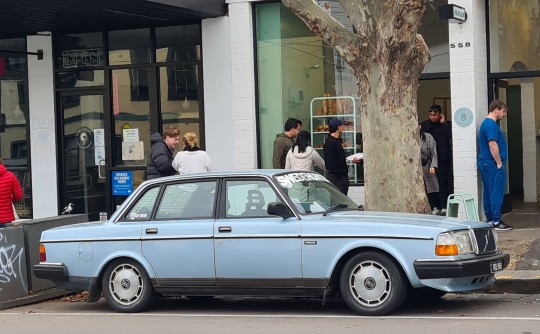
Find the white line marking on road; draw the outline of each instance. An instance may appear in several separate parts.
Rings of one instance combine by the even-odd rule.
[[[83,316],[106,317],[112,316],[159,317],[182,317],[186,318],[190,317],[235,318],[326,318],[349,319],[372,319],[405,320],[409,319],[414,320],[517,320],[540,321],[540,316],[536,317],[470,317],[460,316],[452,317],[447,316],[443,317],[437,316],[384,316],[380,317],[372,316],[338,315],[287,315],[265,314],[253,314],[249,315],[233,314],[191,314],[169,313],[165,314],[155,313],[114,313],[110,314],[104,313],[33,313],[0,312],[0,315],[11,315],[52,316],[61,317],[70,316]]]

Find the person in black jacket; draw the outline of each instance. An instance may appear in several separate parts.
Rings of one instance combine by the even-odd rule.
[[[441,111],[441,106],[434,104],[429,108],[430,119],[426,120],[421,123],[421,127],[422,131],[431,134],[434,139],[435,139],[438,159],[438,168],[436,172],[439,186],[439,200],[441,207],[441,214],[446,216],[447,199],[453,190],[452,151],[452,127],[451,122],[446,120],[445,116]]]
[[[329,181],[333,184],[343,193],[347,195],[349,187],[348,168],[346,161],[345,152],[342,145],[343,142],[341,136],[344,129],[344,124],[339,118],[332,118],[329,122],[329,130],[330,134],[325,141],[323,148],[325,165],[328,172],[327,177]]]
[[[169,176],[176,174],[176,172],[172,165],[173,159],[173,152],[177,144],[178,146],[180,133],[177,128],[173,126],[169,126],[163,131],[163,135],[161,135],[157,132],[152,134],[150,138],[151,144],[151,150],[148,159],[146,177],[148,180],[160,177]]]

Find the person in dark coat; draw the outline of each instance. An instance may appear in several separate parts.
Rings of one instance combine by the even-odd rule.
[[[147,180],[176,174],[176,170],[172,167],[173,157],[173,152],[177,144],[178,146],[180,133],[177,128],[173,126],[169,126],[164,130],[162,136],[157,132],[151,135],[150,139],[151,141],[151,150],[148,159],[146,176]]]
[[[343,146],[343,142],[341,135],[345,129],[343,121],[337,118],[332,118],[329,122],[329,135],[326,140],[323,147],[325,165],[328,172],[327,179],[340,190],[343,194],[347,195],[349,187],[348,168],[345,153]],[[361,162],[357,158],[353,158],[352,162],[357,163]]]
[[[23,191],[17,178],[12,172],[8,171],[2,163],[2,160],[0,156],[0,228],[4,227],[15,220],[15,216],[14,211],[13,202],[20,201],[23,197]]]
[[[441,208],[441,214],[446,215],[447,200],[453,189],[453,170],[452,166],[453,162],[452,157],[452,127],[451,122],[446,120],[445,116],[442,112],[440,106],[435,104],[429,108],[430,119],[423,121],[421,124],[422,131],[429,134],[435,139],[438,158],[438,167],[436,173],[439,186],[439,200]]]

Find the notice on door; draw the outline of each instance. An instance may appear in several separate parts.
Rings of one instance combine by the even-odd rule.
[[[141,141],[138,141],[134,142],[122,142],[122,160],[126,161],[143,160],[144,160],[144,143]]]
[[[111,171],[112,187],[112,196],[128,196],[132,193],[133,187],[133,175],[132,171]]]

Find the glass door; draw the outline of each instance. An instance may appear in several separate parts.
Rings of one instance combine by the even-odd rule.
[[[62,120],[61,163],[62,176],[61,207],[67,206],[71,203],[72,209],[71,213],[88,213],[90,220],[98,220],[101,212],[110,212],[107,196],[108,182],[107,160],[105,150],[104,98],[102,92],[93,92],[61,93],[60,98]]]

